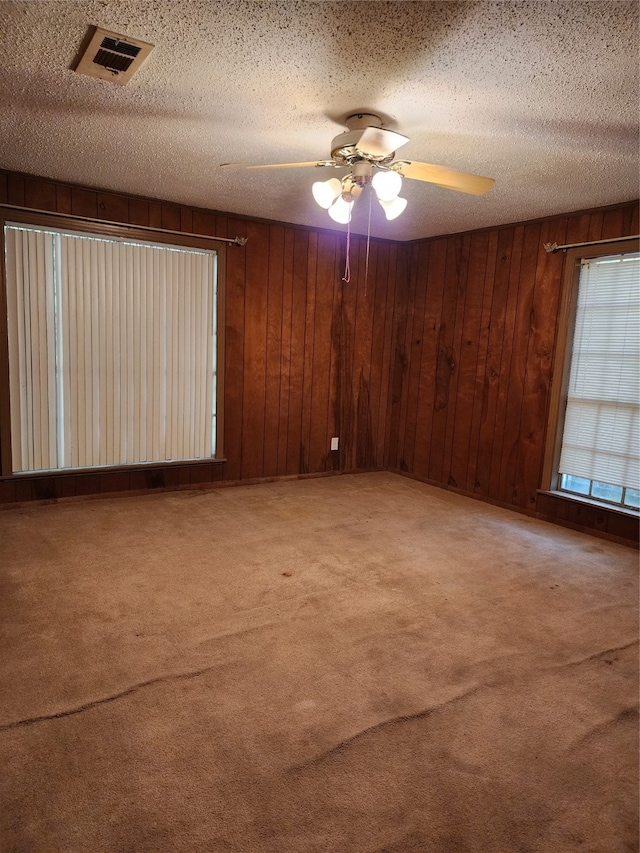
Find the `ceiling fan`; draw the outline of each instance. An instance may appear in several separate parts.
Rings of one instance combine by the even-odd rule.
[[[344,120],[348,129],[331,140],[331,159],[292,163],[253,165],[226,163],[220,166],[262,170],[307,167],[349,168],[349,172],[341,178],[332,178],[314,183],[312,189],[315,200],[337,223],[348,224],[355,199],[367,185],[372,187],[387,219],[394,219],[402,213],[408,202],[399,196],[403,177],[431,183],[447,189],[477,195],[485,194],[495,184],[493,179],[460,172],[442,166],[408,160],[394,159],[396,150],[409,141],[408,137],[385,128],[380,117],[372,113],[353,113]]]

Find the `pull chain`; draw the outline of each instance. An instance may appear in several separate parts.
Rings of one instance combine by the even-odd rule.
[[[369,194],[368,225],[367,230],[366,256],[365,263],[365,288],[364,295],[367,296],[368,272],[369,265],[370,245],[371,221],[372,199],[372,190],[370,186],[368,190]]]
[[[342,280],[347,283],[351,281],[350,258],[350,219],[347,224],[347,237],[346,248],[345,271]]]

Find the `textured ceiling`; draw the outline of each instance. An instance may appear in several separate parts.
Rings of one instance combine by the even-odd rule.
[[[470,229],[629,200],[638,195],[638,3],[632,2],[211,2],[207,0],[77,0],[73,2],[5,2],[0,2],[0,167],[63,180],[273,220],[341,229],[311,200],[311,183],[334,175],[334,171],[308,168],[261,172],[219,169],[223,162],[275,163],[329,158],[331,139],[343,129],[341,118],[361,109],[385,114],[391,127],[411,137],[398,156],[496,178],[495,188],[478,198],[405,178],[403,192],[409,206],[398,220],[388,223],[375,203],[371,211],[372,234],[402,240]],[[149,59],[128,85],[121,87],[70,71],[89,25],[97,25],[156,45]],[[354,213],[353,230],[366,233],[369,208],[365,201]]]

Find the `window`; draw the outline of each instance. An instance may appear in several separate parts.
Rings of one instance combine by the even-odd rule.
[[[560,341],[553,385],[561,385],[551,414],[557,418],[550,484],[551,488],[578,497],[637,511],[640,503],[640,256],[628,242],[614,252],[610,245],[598,246],[584,258],[573,251],[567,258],[569,280],[562,311],[560,328],[567,327],[566,341]]]
[[[210,248],[149,242],[126,236],[105,235],[52,228],[45,225],[6,223],[4,229],[11,451],[11,473],[107,467],[215,458],[218,451],[217,372],[218,252]]]

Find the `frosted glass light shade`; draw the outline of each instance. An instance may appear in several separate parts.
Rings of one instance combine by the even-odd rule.
[[[319,206],[325,209],[329,209],[336,199],[340,194],[342,190],[341,182],[335,177],[323,182],[315,182],[312,187],[312,192],[315,200]]]
[[[328,211],[331,218],[338,223],[343,224],[347,224],[351,218],[351,213],[354,202],[353,200],[348,201],[341,195],[331,206]]]
[[[398,217],[405,209],[407,204],[407,200],[398,196],[390,201],[386,201],[380,200],[380,204],[384,211],[387,220],[392,220]]]
[[[396,171],[377,171],[373,177],[372,184],[377,196],[380,201],[392,201],[399,194],[402,184],[402,178]]]

